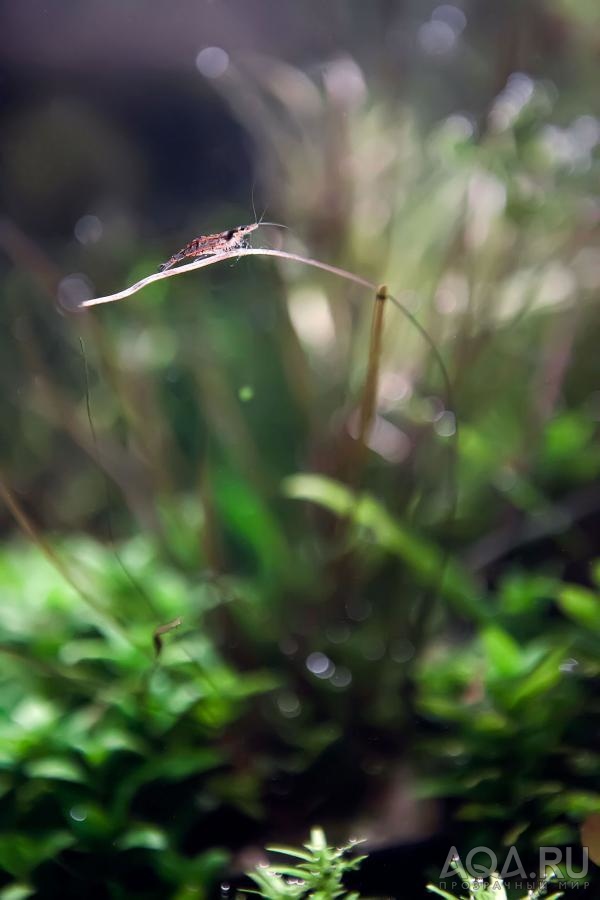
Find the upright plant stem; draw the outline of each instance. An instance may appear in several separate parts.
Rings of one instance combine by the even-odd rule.
[[[375,417],[376,411],[379,370],[381,355],[385,302],[388,298],[388,290],[386,285],[381,285],[377,290],[372,316],[367,371],[360,410],[357,449],[354,474],[355,480],[359,479],[364,461],[366,448]]]

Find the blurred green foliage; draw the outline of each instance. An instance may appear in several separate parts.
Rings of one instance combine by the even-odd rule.
[[[528,577],[521,573],[506,576],[494,600],[493,624],[485,626],[470,645],[431,648],[431,656],[423,658],[419,675],[419,706],[429,722],[445,726],[429,735],[423,746],[424,757],[435,761],[435,775],[422,781],[423,792],[456,798],[457,820],[473,822],[483,845],[506,823],[501,843],[508,846],[524,833],[534,847],[577,842],[577,823],[599,808],[597,755],[593,737],[598,727],[600,712],[596,687],[599,674],[597,630],[600,594],[550,578]]]

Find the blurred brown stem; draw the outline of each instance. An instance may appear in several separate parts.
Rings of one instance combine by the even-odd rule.
[[[359,423],[355,467],[354,471],[356,478],[360,476],[370,433],[375,419],[379,371],[381,355],[385,303],[388,297],[388,290],[386,285],[381,285],[377,290],[372,318],[367,372],[359,415]]]
[[[5,483],[2,477],[0,477],[0,495],[22,530],[39,548],[49,561],[71,587],[94,613],[97,616],[101,618],[129,644],[133,643],[126,630],[117,619],[105,610],[88,591],[78,584],[65,564],[48,542],[38,531],[18,501]]]

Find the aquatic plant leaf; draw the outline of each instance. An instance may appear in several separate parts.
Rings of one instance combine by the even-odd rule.
[[[578,624],[600,634],[600,596],[593,592],[579,585],[569,584],[562,586],[558,594],[558,603],[565,614]]]
[[[421,582],[430,587],[439,587],[441,593],[451,601],[461,613],[478,620],[486,619],[487,613],[480,599],[478,590],[467,571],[463,569],[456,560],[447,558],[437,547],[400,523],[374,498],[367,494],[357,495],[346,486],[327,477],[314,474],[298,474],[285,479],[282,486],[284,495],[290,498],[308,501],[322,506],[341,518],[348,518],[353,524],[370,532],[379,546],[388,552],[401,558],[412,570]]]
[[[520,649],[517,643],[507,632],[497,625],[492,625],[482,630],[482,641],[486,651],[487,660],[491,667],[493,674],[502,678],[510,678],[519,674],[522,669],[522,659]]]

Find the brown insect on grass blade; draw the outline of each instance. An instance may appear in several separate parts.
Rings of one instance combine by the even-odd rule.
[[[379,294],[380,290],[375,283],[347,270],[316,259],[285,251],[261,248],[238,248],[197,260],[189,264],[144,278],[127,288],[116,293],[84,301],[76,308],[80,310],[101,304],[110,303],[126,299],[156,281],[181,275],[232,259],[248,256],[260,256],[281,259],[318,269]],[[444,404],[447,410],[456,411],[453,388],[443,356],[435,340],[406,305],[391,294],[386,294],[388,300],[412,326],[429,348],[441,375],[443,384]],[[449,529],[455,521],[458,502],[457,468],[458,464],[459,421],[456,415],[454,433],[447,446],[447,510],[445,524]],[[424,620],[427,616],[427,611],[434,608],[434,601],[442,595],[445,571],[450,552],[446,550],[439,568],[439,584],[423,602]]]

